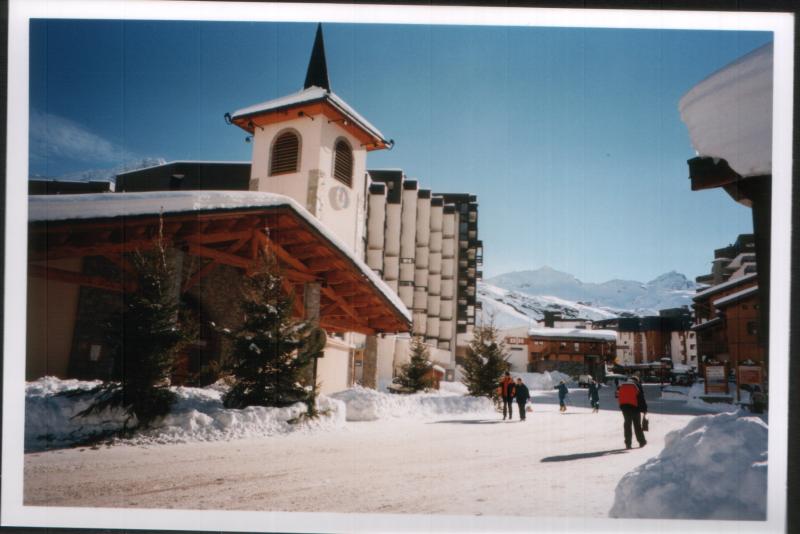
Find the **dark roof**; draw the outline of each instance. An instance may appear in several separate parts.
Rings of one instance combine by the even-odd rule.
[[[107,181],[66,181],[33,179],[29,181],[29,195],[77,194],[112,192],[111,182]]]
[[[378,182],[385,183],[387,188],[387,203],[394,204],[401,203],[401,192],[404,174],[402,170],[390,169],[392,170],[368,170],[370,177],[373,182]]]
[[[166,191],[175,190],[235,190],[244,191],[248,190],[251,172],[251,162],[212,162],[190,161],[177,161],[142,169],[127,172],[117,175],[116,184],[116,192]]]
[[[327,69],[321,23],[317,27],[314,44],[309,62],[305,81],[304,85],[304,89],[314,86],[323,88],[330,91],[330,86]]]
[[[418,198],[423,199],[430,199],[431,197],[431,190],[429,189],[420,189],[418,193]]]

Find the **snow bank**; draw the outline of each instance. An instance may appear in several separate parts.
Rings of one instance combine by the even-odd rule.
[[[306,412],[306,406],[301,403],[282,408],[258,407],[254,406],[243,409],[226,409],[221,402],[225,387],[213,386],[206,388],[172,387],[178,398],[169,414],[154,423],[153,427],[121,442],[137,444],[227,440],[240,438],[279,435],[297,431],[315,431],[336,428],[345,423],[345,408],[342,402],[322,396],[318,398],[317,405],[322,415],[314,420],[306,420],[299,424],[291,422]],[[71,397],[56,394],[67,391],[88,390],[101,383],[44,377],[26,386],[26,413],[25,450],[33,451],[70,446],[98,434],[122,428],[125,416],[121,410],[108,411],[89,417],[72,418],[94,401],[92,396]]]
[[[440,381],[439,385],[439,389],[440,393],[447,393],[459,395],[468,395],[468,389],[463,383],[459,382]]]
[[[616,489],[614,504],[609,513],[610,517],[735,520],[766,520],[767,466],[767,448],[768,426],[760,418],[732,413],[697,417],[682,429],[671,432],[666,436],[665,447],[659,456],[648,461],[623,477]]]
[[[72,418],[90,406],[94,400],[95,396],[83,395],[76,397],[58,395],[68,391],[87,391],[101,384],[100,381],[61,380],[50,376],[46,376],[26,385],[25,412],[25,449],[29,451],[65,447],[85,440],[92,436],[121,429],[126,416],[121,410],[108,410],[88,417]]]
[[[455,415],[469,413],[494,413],[493,403],[487,398],[470,397],[446,392],[432,393],[418,393],[406,395],[398,394],[388,394],[361,387],[357,387],[332,394],[331,397],[346,404],[346,421],[370,421],[393,417],[429,418],[444,415]]]
[[[661,399],[668,400],[685,401],[687,406],[720,413],[729,412],[735,412],[740,410],[740,404],[750,404],[750,393],[744,389],[740,391],[739,405],[727,401],[736,399],[736,390],[735,385],[731,384],[731,393],[727,395],[723,394],[705,394],[704,383],[697,381],[691,387],[673,386],[666,387],[661,393]],[[703,399],[714,400],[714,402],[709,402]]]
[[[531,390],[552,390],[562,380],[567,384],[572,384],[572,378],[566,374],[556,371],[550,372],[546,371],[543,373],[512,373],[512,377],[516,378],[518,377],[522,378],[524,384]]]

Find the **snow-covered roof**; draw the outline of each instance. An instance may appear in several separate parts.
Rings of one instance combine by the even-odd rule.
[[[231,120],[292,107],[313,102],[326,100],[336,107],[370,134],[385,142],[387,140],[380,131],[333,92],[320,87],[312,86],[298,92],[237,110],[230,115]]]
[[[730,279],[723,283],[712,286],[697,293],[693,296],[693,300],[698,300],[707,296],[745,283],[749,281],[755,281],[757,278],[757,273],[752,273],[739,277]]]
[[[712,319],[691,327],[691,330],[696,330],[694,331],[700,330],[714,326],[722,323],[722,317],[716,317]]]
[[[179,164],[224,165],[251,165],[251,160],[243,161],[226,161],[204,160],[176,160],[167,162],[155,164],[143,167],[133,169],[117,173],[116,176],[120,176],[139,172],[145,170]]]
[[[612,330],[594,330],[570,328],[531,328],[527,331],[530,336],[543,337],[566,338],[594,339],[599,340],[612,341],[616,341],[616,332]]]
[[[29,196],[29,222],[102,219],[175,213],[217,211],[265,208],[284,206],[291,208],[323,237],[348,258],[407,320],[411,322],[411,314],[398,295],[331,231],[292,198],[274,193],[246,191],[155,191],[157,192]]]
[[[692,144],[700,156],[724,158],[733,170],[742,176],[753,176],[771,174],[773,44],[770,42],[717,71],[696,85],[681,98],[679,105],[681,117],[688,129]]]
[[[713,305],[716,307],[722,307],[732,303],[738,300],[754,295],[758,293],[758,286],[754,286],[739,291],[721,298],[713,301]]]

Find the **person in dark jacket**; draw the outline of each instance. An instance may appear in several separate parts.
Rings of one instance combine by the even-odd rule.
[[[599,413],[599,384],[592,377],[588,387],[588,396],[594,413]]]
[[[553,388],[558,390],[558,394],[560,407],[560,412],[565,412],[566,408],[565,399],[568,393],[568,389],[565,383],[562,379],[557,387]]]
[[[503,420],[505,420],[507,415],[509,420],[513,418],[513,413],[512,408],[514,400],[514,381],[509,372],[507,371],[501,381],[500,386],[500,393],[503,403]]]
[[[523,383],[522,379],[518,377],[514,388],[515,392],[515,397],[518,407],[520,415],[520,420],[525,421],[526,419],[526,404],[530,396],[529,390],[525,384]]]
[[[641,422],[642,415],[646,415],[647,411],[647,405],[642,387],[638,376],[633,376],[630,381],[620,385],[618,397],[621,411],[624,417],[624,436],[626,449],[631,449],[632,437],[631,427],[633,426],[633,430],[640,447],[644,447],[647,443],[642,429]]]

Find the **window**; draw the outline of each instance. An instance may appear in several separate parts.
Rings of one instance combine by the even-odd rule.
[[[747,323],[747,331],[749,335],[757,335],[757,325],[755,321],[751,321]]]
[[[335,145],[334,164],[334,178],[347,185],[352,187],[353,163],[353,158],[352,149],[345,139],[338,139]]]
[[[274,141],[271,154],[270,171],[270,175],[276,175],[297,172],[299,159],[299,146],[300,142],[299,137],[294,131],[288,131],[279,135]]]

